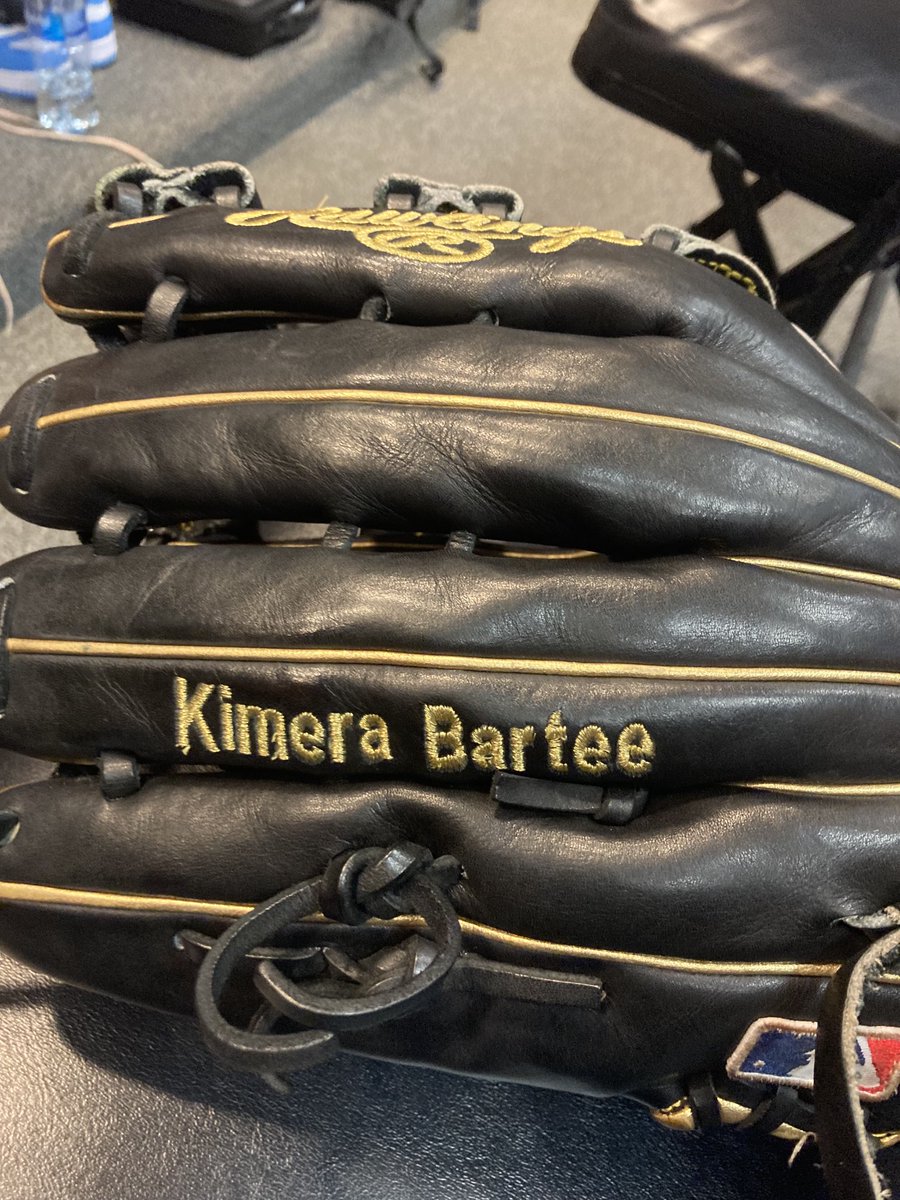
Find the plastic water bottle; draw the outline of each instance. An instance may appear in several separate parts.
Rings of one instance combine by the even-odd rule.
[[[90,56],[90,47],[85,0],[26,0],[25,10],[33,51],[36,82],[38,120],[42,127],[68,133],[84,132],[96,126],[100,115],[94,98]]]

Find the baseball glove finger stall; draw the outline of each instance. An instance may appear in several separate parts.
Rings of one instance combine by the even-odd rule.
[[[874,1150],[900,1141],[900,885],[896,852],[900,830],[900,450],[895,425],[857,394],[822,353],[778,315],[766,280],[741,256],[663,226],[636,240],[610,230],[526,223],[502,189],[382,188],[372,209],[262,210],[245,170],[218,164],[151,177],[143,166],[98,187],[96,212],[50,242],[42,283],[52,308],[87,328],[101,350],[39,374],[17,391],[0,418],[0,500],[29,521],[78,532],[83,543],[21,557],[0,572],[0,745],[61,763],[55,774],[0,795],[0,943],[70,981],[198,1016],[207,1043],[232,1066],[280,1077],[346,1049],[587,1092],[631,1094],[679,1129],[731,1124],[819,1142],[834,1200],[882,1200]],[[271,522],[318,523],[326,532],[273,533]]]
[[[81,358],[36,377],[16,394],[0,418],[0,495],[7,506],[30,521],[89,533],[105,509],[128,504],[146,525],[203,518],[337,520],[368,528],[412,531],[465,529],[483,537],[594,549],[623,558],[707,547],[900,573],[900,452],[884,419],[860,399],[855,414],[838,411],[839,375],[765,304],[726,281],[669,256],[706,285],[780,323],[796,346],[832,378],[829,390],[810,375],[804,391],[773,379],[766,362],[744,366],[723,350],[665,336],[579,337],[473,325],[419,329],[366,320],[189,338]]]
[[[397,211],[389,206],[397,197],[378,189],[382,209],[239,210],[204,203],[122,219],[122,212],[102,210],[51,239],[41,277],[46,302],[64,319],[78,322],[104,337],[119,326],[155,341],[240,323],[253,326],[278,321],[330,321],[361,316],[408,326],[486,323],[538,332],[569,333],[608,338],[641,336],[698,343],[779,380],[781,386],[821,394],[821,401],[873,430],[889,435],[890,422],[871,409],[861,412],[858,394],[811,344],[772,310],[773,293],[767,280],[752,263],[727,249],[665,226],[651,228],[643,239],[587,226],[547,226],[474,212],[469,189],[461,189],[457,200],[470,211],[442,212]]]
[[[588,812],[538,812],[476,793],[393,783],[320,783],[171,773],[148,781],[136,796],[109,804],[91,777],[66,777],[20,786],[3,796],[6,843],[0,847],[0,939],[7,949],[62,978],[157,1006],[199,1014],[206,1041],[232,1065],[272,1075],[319,1062],[340,1047],[378,1056],[597,1094],[624,1093],[641,1100],[674,1129],[737,1123],[794,1140],[822,1127],[842,1089],[849,1087],[877,1146],[899,1139],[900,977],[889,970],[867,984],[861,1023],[835,996],[839,965],[871,950],[869,930],[891,925],[889,907],[900,891],[896,844],[900,831],[898,797],[715,791],[653,798],[644,813],[624,827],[607,825]],[[811,1103],[816,1042],[832,1036],[859,1061],[848,1079],[838,1067],[823,1082],[816,1062],[816,1112]],[[838,1011],[828,1028],[817,1024],[825,998]]]
[[[897,579],[782,560],[742,560],[693,556],[613,564],[600,556],[473,554],[471,542],[460,538],[439,549],[383,551],[314,545],[157,545],[106,557],[85,546],[47,550],[7,565],[2,593],[6,695],[0,745],[56,759],[93,762],[111,753],[158,765],[188,763],[332,775],[364,774],[486,786],[498,770],[529,780],[540,805],[541,780],[647,790],[763,780],[876,783],[900,779],[900,750],[893,732],[900,718],[900,610]]]

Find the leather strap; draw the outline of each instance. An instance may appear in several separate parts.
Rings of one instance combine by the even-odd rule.
[[[876,1143],[869,1134],[856,1080],[856,1048],[857,1028],[868,990],[900,957],[900,928],[894,928],[841,967],[827,986],[819,1018],[816,1043],[814,1077],[817,1137],[830,1200],[887,1200],[891,1191],[875,1164]]]

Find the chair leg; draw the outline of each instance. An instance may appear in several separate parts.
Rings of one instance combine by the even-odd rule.
[[[689,227],[689,231],[699,237],[711,240],[717,240],[735,227],[729,206],[723,203],[721,206]],[[783,193],[784,189],[773,177],[761,177],[747,187],[753,203],[758,211]]]
[[[778,284],[779,306],[782,312],[814,337],[818,337],[824,325],[856,280],[866,273],[896,264],[900,255],[900,180],[864,214],[853,227],[785,273]]]
[[[755,263],[770,280],[775,281],[778,275],[773,253],[760,221],[758,205],[752,189],[746,180],[743,161],[738,153],[726,143],[719,141],[714,145],[711,155],[711,173],[727,210],[741,250]]]
[[[859,381],[867,352],[873,339],[880,314],[888,294],[898,279],[897,267],[876,270],[873,273],[860,307],[852,330],[840,362],[840,367],[845,376],[855,385]]]
[[[714,240],[733,229],[742,251],[758,265],[775,286],[780,311],[815,339],[857,278],[868,272],[875,272],[844,353],[842,364],[850,379],[857,379],[891,280],[895,278],[900,288],[900,273],[892,269],[900,259],[900,180],[872,205],[854,226],[779,276],[770,243],[760,220],[760,209],[785,191],[774,178],[762,176],[749,185],[741,155],[728,144],[721,140],[712,147],[710,169],[722,200],[721,207],[690,226],[691,233]]]

